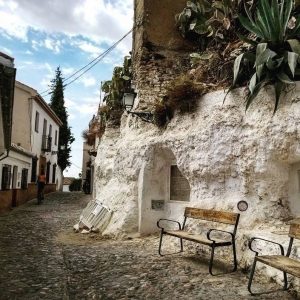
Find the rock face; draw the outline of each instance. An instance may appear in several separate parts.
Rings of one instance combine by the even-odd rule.
[[[164,131],[131,116],[123,115],[121,129],[108,128],[100,144],[96,161],[97,197],[115,213],[106,233],[117,234],[139,230],[143,233],[151,233],[156,228],[148,224],[160,217],[182,217],[184,207],[188,205],[212,209],[237,211],[237,203],[241,200],[248,201],[249,209],[241,214],[240,228],[251,229],[260,222],[277,223],[300,212],[299,207],[295,201],[295,194],[300,191],[289,183],[296,180],[298,186],[297,169],[291,174],[294,164],[300,161],[299,132],[299,118],[300,106],[295,97],[298,89],[287,95],[277,113],[272,117],[273,94],[271,89],[261,93],[250,109],[245,114],[243,99],[243,90],[239,89],[229,95],[223,105],[224,93],[220,91],[208,94],[200,99],[198,111],[191,115],[176,115]],[[175,163],[190,183],[190,202],[169,202],[169,168]],[[151,210],[152,199],[160,199],[165,201],[164,210]]]
[[[207,94],[199,99],[197,110],[192,114],[176,115],[163,130],[125,113],[122,117],[120,127],[107,127],[99,146],[95,163],[96,191],[96,198],[113,211],[112,218],[104,234],[120,237],[134,233],[147,234],[157,231],[156,222],[159,218],[168,218],[183,221],[183,213],[186,206],[238,212],[237,203],[242,200],[248,202],[248,209],[241,214],[238,232],[238,255],[241,267],[247,267],[253,259],[253,254],[248,249],[246,240],[254,234],[288,244],[288,221],[300,214],[300,149],[299,145],[300,105],[299,101],[300,85],[297,85],[289,94],[283,95],[277,113],[273,115],[274,93],[271,87],[261,92],[245,114],[244,89],[234,90],[228,95],[224,104],[225,91],[218,91]],[[179,74],[185,72],[187,55],[184,51],[189,45],[181,44],[178,35],[167,34],[164,44],[162,33],[158,37],[154,35],[156,13],[150,11],[159,5],[160,0],[152,0],[150,6],[148,1],[136,1],[135,22],[138,26],[134,34],[133,64],[135,87],[138,93],[138,101],[134,109],[139,110],[151,110],[153,103],[164,96],[169,83]],[[183,199],[170,199],[171,191],[175,187],[180,189],[180,183],[172,182],[170,177],[171,169],[175,164],[190,185],[189,201],[179,201]],[[166,9],[159,11],[159,17],[169,24],[166,28],[173,28],[174,12]],[[214,224],[201,224],[197,222],[190,222],[187,226],[200,232]],[[138,25],[140,19],[145,21],[142,25]],[[180,5],[184,6],[185,1],[180,1]]]

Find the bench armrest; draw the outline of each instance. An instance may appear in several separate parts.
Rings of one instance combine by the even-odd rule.
[[[210,229],[207,233],[207,239],[211,241],[215,241],[210,237],[211,232],[215,231],[229,234],[230,234],[233,241],[234,237],[234,234],[231,232],[226,231],[222,230],[214,229]]]
[[[157,222],[157,227],[163,230],[164,228],[160,226],[160,221],[166,221],[170,222],[177,223],[179,227],[179,230],[181,230],[181,225],[178,221],[167,219],[159,219]]]
[[[270,243],[274,244],[278,246],[279,246],[281,253],[281,255],[284,255],[284,249],[282,245],[276,242],[264,239],[262,238],[255,237],[251,238],[248,244],[250,250],[256,254],[257,255],[258,255],[258,251],[255,251],[252,247],[252,245],[253,241],[258,240],[264,241]]]

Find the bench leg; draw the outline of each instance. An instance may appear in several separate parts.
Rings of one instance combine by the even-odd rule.
[[[212,270],[213,268],[213,263],[214,257],[215,247],[212,246],[211,249],[211,256],[209,264],[209,273],[214,276],[215,275],[221,275],[219,274],[213,274]],[[236,250],[235,243],[233,243],[232,246],[233,255],[234,269],[233,267],[232,271],[231,271],[227,273],[235,272],[237,269],[237,261]]]
[[[161,253],[162,240],[163,236],[163,231],[160,232],[160,236],[159,247],[158,252],[160,256],[163,256]]]
[[[264,292],[256,293],[252,292],[251,287],[255,271],[256,265],[256,258],[255,256],[251,271],[248,284],[248,290],[251,294],[252,295],[258,295],[270,293],[279,291],[277,290]],[[288,288],[287,272],[283,272],[284,282],[283,290],[287,290]]]
[[[288,285],[287,274],[286,272],[283,272],[284,280],[284,285],[283,290],[287,290],[288,289]]]
[[[255,294],[251,291],[251,289],[252,281],[254,276],[256,265],[256,258],[255,256],[251,271],[248,284],[248,290],[252,296],[253,295]]]
[[[233,253],[234,263],[234,267],[232,271],[233,272],[235,272],[237,269],[237,259],[236,250],[235,241],[233,241],[232,247]]]
[[[209,264],[209,272],[211,275],[215,275],[212,273],[213,264],[214,254],[215,247],[211,247],[211,256]]]
[[[164,256],[163,255],[161,252],[162,243],[163,235],[164,234],[163,231],[161,231],[160,236],[159,247],[158,252],[160,256]],[[178,238],[180,239],[180,252],[183,252],[183,240],[182,238]]]

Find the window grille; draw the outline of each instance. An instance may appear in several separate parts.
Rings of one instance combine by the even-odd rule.
[[[1,188],[2,190],[6,190],[10,189],[11,179],[11,165],[3,165],[2,172],[2,177]]]
[[[22,169],[21,184],[21,189],[27,189],[28,185],[28,169],[24,168]]]
[[[42,151],[47,152],[51,152],[52,146],[52,137],[45,135],[43,135],[42,140]]]

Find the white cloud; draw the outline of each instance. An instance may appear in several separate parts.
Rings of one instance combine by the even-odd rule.
[[[27,41],[29,29],[33,29],[48,34],[52,34],[63,33],[72,37],[79,36],[87,38],[98,43],[105,41],[110,44],[118,39],[131,29],[133,12],[132,4],[132,0],[118,0],[114,1],[98,0],[83,0],[79,1],[67,0],[46,0],[42,1],[30,0],[0,0],[0,30],[4,33],[22,40]],[[50,47],[54,47],[55,51],[59,51],[59,46],[51,41],[47,41],[43,46]],[[128,40],[118,47],[129,48]]]
[[[85,75],[79,79],[78,82],[82,83],[85,87],[88,87],[95,86],[97,82],[95,78],[93,76],[89,75]]]
[[[11,56],[13,56],[13,52],[9,49],[5,47],[0,46],[0,51]]]
[[[78,41],[74,44],[77,46],[82,50],[90,54],[91,54],[91,58],[95,58],[100,55],[100,54],[104,52],[104,50],[100,48],[89,42],[83,41]]]
[[[71,109],[75,107],[76,107],[76,103],[68,98],[65,99],[65,104],[66,108]]]
[[[56,40],[56,41],[52,39],[48,38],[44,40],[44,45],[47,49],[51,50],[56,54],[60,53],[61,43],[59,40]]]
[[[93,103],[95,104],[89,103],[85,104],[85,103],[83,104],[77,104],[74,108],[77,112],[77,116],[79,112],[80,115],[91,115],[96,114],[98,107],[98,103]]]
[[[64,77],[70,75],[75,72],[75,69],[71,67],[62,67],[62,73]]]
[[[84,97],[83,96],[82,101],[87,103],[91,105],[98,104],[99,104],[100,99],[99,96],[97,97]]]

